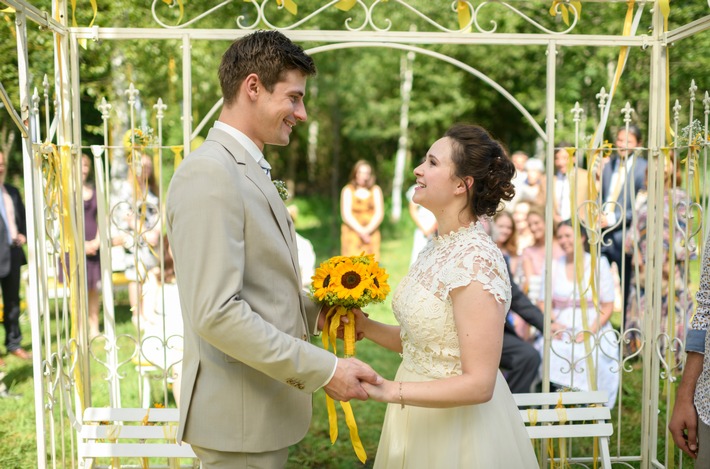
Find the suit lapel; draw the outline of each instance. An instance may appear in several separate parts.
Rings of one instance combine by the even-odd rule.
[[[238,164],[245,165],[245,177],[251,181],[265,197],[269,204],[273,218],[279,227],[281,233],[285,241],[288,245],[294,270],[300,281],[300,277],[296,252],[296,242],[290,217],[285,207],[284,201],[280,198],[272,182],[261,167],[257,163],[239,143],[232,137],[225,132],[218,129],[211,129],[207,139],[213,139],[222,145],[233,157]]]

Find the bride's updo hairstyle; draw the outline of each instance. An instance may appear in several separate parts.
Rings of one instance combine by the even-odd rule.
[[[473,178],[473,187],[467,190],[467,207],[476,218],[484,215],[494,216],[499,209],[502,200],[508,201],[512,199],[515,193],[515,189],[511,181],[515,173],[515,167],[501,144],[490,136],[486,130],[478,125],[464,124],[455,124],[444,135],[452,140],[452,153],[451,157],[454,164],[454,176],[463,179],[468,176]]]

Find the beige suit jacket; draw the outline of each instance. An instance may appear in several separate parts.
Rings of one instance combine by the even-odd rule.
[[[181,306],[184,319],[184,354],[178,439],[202,447],[231,452],[264,452],[283,448],[302,440],[310,424],[312,393],[326,381],[335,367],[336,356],[309,343],[309,332],[314,330],[319,308],[301,290],[295,235],[290,216],[271,181],[254,160],[236,140],[223,131],[212,129],[203,145],[183,161],[172,179],[167,200],[167,228],[174,257]]]

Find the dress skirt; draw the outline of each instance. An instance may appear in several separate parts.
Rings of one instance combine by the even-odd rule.
[[[482,404],[440,409],[409,406],[403,408],[398,404],[388,404],[382,432],[374,465],[375,469],[434,469],[438,468],[457,469],[532,469],[539,468],[531,441],[508,386],[502,374],[498,372],[494,394],[490,401]],[[400,366],[395,380],[407,382],[432,380]]]

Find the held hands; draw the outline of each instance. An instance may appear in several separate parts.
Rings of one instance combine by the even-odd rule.
[[[381,385],[385,380],[380,376],[368,365],[355,358],[339,358],[334,376],[324,389],[329,396],[336,400],[346,402],[351,399],[368,400],[368,393],[364,387],[368,385]]]
[[[395,382],[383,379],[381,384],[375,385],[365,382],[362,383],[362,388],[366,391],[370,398],[376,401],[389,403],[396,402],[399,398],[397,383]]]

